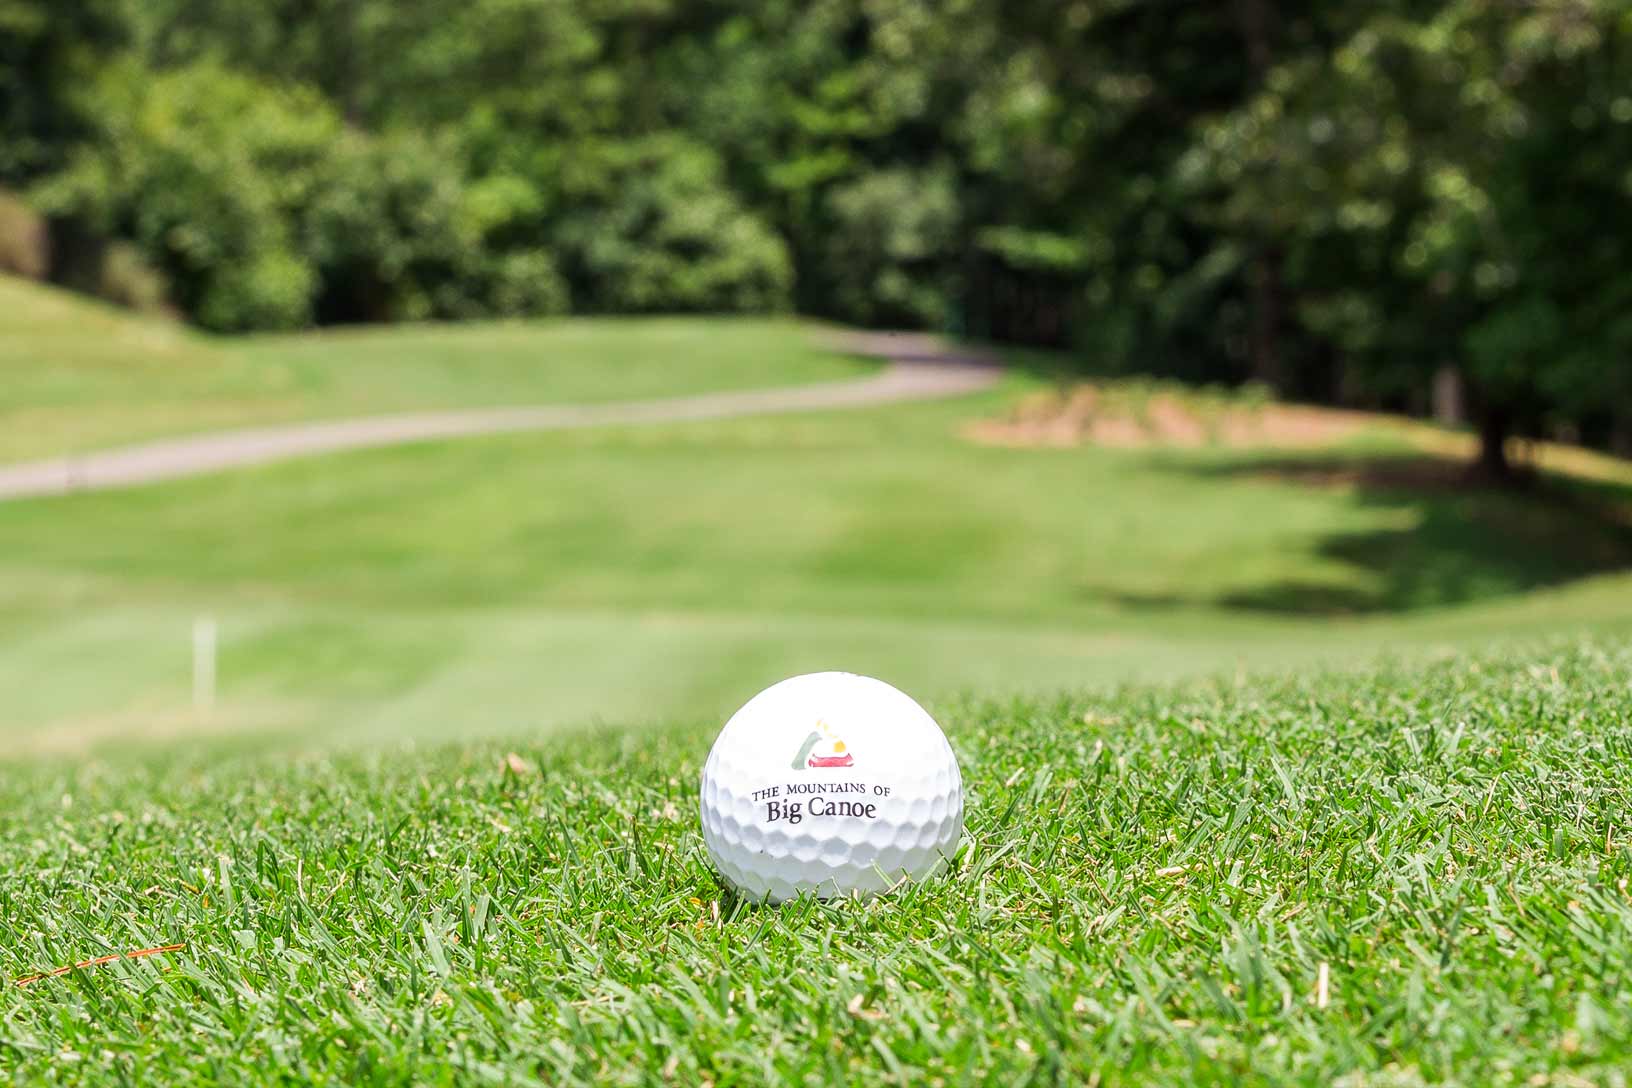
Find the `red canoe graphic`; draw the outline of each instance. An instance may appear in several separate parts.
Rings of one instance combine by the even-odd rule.
[[[813,755],[809,758],[808,765],[813,768],[848,767],[853,766],[853,759],[850,753],[846,752],[841,755]]]

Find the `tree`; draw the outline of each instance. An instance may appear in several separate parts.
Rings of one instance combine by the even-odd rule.
[[[1632,15],[1616,0],[1542,0],[1517,17],[1512,6],[1490,0],[1452,0],[1423,15],[1385,13],[1352,34],[1329,65],[1308,57],[1273,71],[1265,91],[1209,128],[1184,167],[1191,182],[1216,193],[1217,229],[1274,238],[1284,248],[1300,289],[1297,319],[1309,334],[1335,342],[1373,390],[1385,395],[1428,387],[1434,372],[1449,362],[1464,375],[1480,438],[1479,470],[1496,479],[1512,478],[1507,439],[1516,432],[1537,433],[1560,420],[1625,415],[1632,342],[1632,282],[1620,240],[1632,235],[1626,168],[1632,148]]]
[[[1507,477],[1509,435],[1555,433],[1632,448],[1632,285],[1621,240],[1632,235],[1632,11],[1624,0],[1384,0],[1358,5],[1233,0],[1211,5],[1122,0],[466,0],[0,0],[0,184],[23,184],[63,224],[134,242],[173,282],[177,301],[195,320],[220,328],[507,313],[782,307],[867,323],[943,326],[997,339],[1073,347],[1097,369],[1140,370],[1205,382],[1271,379],[1285,395],[1421,409],[1434,374],[1460,373],[1481,436],[1483,472]]]
[[[0,0],[0,184],[22,185],[59,166],[76,145],[89,134],[91,117],[84,91],[93,84],[96,73],[128,38],[121,0]]]
[[[620,142],[586,150],[600,161],[573,180],[566,199],[573,211],[552,233],[581,308],[602,312],[745,311],[775,310],[786,306],[792,273],[782,240],[744,207],[722,183],[719,161],[709,150],[675,135]]]
[[[1075,346],[1103,367],[1165,371],[1201,380],[1247,377],[1240,247],[1219,245],[1196,221],[1190,200],[1171,181],[1174,164],[1189,146],[1197,120],[1237,105],[1252,87],[1253,73],[1243,54],[1237,20],[1228,5],[1171,5],[1150,0],[1062,5],[1035,0],[994,3],[987,6],[994,30],[985,62],[967,67],[977,76],[957,127],[971,225],[968,250],[971,328],[999,338]]]

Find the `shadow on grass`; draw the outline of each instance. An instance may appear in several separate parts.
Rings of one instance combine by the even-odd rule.
[[[1124,597],[1124,603],[1148,606],[1204,603],[1225,609],[1297,615],[1383,613],[1465,603],[1566,584],[1584,578],[1632,568],[1632,489],[1557,477],[1533,476],[1505,489],[1472,480],[1465,462],[1420,456],[1346,457],[1328,453],[1300,456],[1248,457],[1228,462],[1186,466],[1181,470],[1214,477],[1258,478],[1296,485],[1350,489],[1357,504],[1395,514],[1400,526],[1333,534],[1318,542],[1317,554],[1363,572],[1362,587],[1298,580],[1272,582],[1201,602]]]

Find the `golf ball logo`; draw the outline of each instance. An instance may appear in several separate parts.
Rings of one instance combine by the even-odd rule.
[[[811,731],[801,745],[792,763],[792,769],[850,767],[855,762],[846,744],[825,721],[818,721],[816,730]]]
[[[881,681],[842,672],[796,677],[767,689],[737,712],[721,731],[703,771],[700,804],[705,844],[726,882],[752,897],[781,901],[805,892],[824,897],[884,891],[906,878],[919,879],[939,869],[955,850],[962,826],[961,778],[956,760],[938,724],[909,697]]]

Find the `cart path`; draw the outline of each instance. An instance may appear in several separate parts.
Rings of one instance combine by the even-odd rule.
[[[588,404],[565,404],[389,415],[231,430],[160,440],[63,457],[0,466],[0,501],[135,486],[295,458],[352,450],[471,436],[605,426],[695,421],[861,407],[959,396],[989,387],[1002,372],[994,359],[982,353],[949,347],[933,337],[914,334],[854,333],[837,338],[838,349],[885,359],[890,365],[869,377],[792,387],[708,393],[659,399]]]

